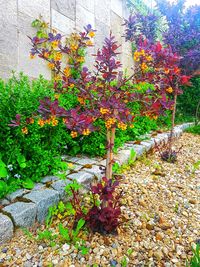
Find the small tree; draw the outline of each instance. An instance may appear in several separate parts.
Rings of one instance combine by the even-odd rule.
[[[45,99],[40,102],[39,112],[42,117],[42,123],[47,123],[53,120],[55,124],[59,117],[70,131],[71,129],[71,135],[74,139],[79,134],[87,135],[92,131],[97,130],[94,125],[94,122],[99,119],[103,120],[106,126],[107,146],[107,150],[106,175],[107,179],[112,178],[113,152],[116,127],[124,131],[128,126],[132,127],[135,114],[132,114],[130,103],[139,100],[143,111],[148,109],[148,113],[159,113],[159,107],[154,103],[158,97],[156,91],[151,86],[144,90],[138,90],[136,86],[130,82],[135,80],[135,73],[129,77],[125,77],[121,70],[121,63],[117,58],[118,54],[117,50],[119,46],[112,35],[106,38],[102,49],[97,51],[94,67],[95,71],[91,72],[85,67],[82,66],[84,61],[85,48],[92,45],[92,39],[96,33],[89,24],[85,29],[85,31],[78,34],[74,32],[65,42],[61,42],[62,36],[56,32],[48,33],[45,31],[39,31],[39,35],[31,39],[32,44],[31,55],[31,59],[36,55],[48,62],[48,66],[53,70],[54,74],[55,83],[54,87],[57,92],[69,92],[73,88],[76,92],[78,101],[80,105],[72,110],[66,110],[59,106],[59,99],[53,101],[49,99]],[[37,25],[41,25],[41,21],[37,21]],[[63,63],[65,58],[65,65]]]

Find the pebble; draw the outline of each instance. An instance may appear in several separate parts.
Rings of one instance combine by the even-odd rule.
[[[62,250],[65,252],[69,250],[70,249],[70,245],[68,245],[67,243],[62,246]]]

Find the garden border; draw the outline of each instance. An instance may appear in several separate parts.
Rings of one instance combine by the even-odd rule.
[[[54,176],[47,176],[42,179],[40,183],[36,184],[32,190],[20,189],[13,193],[7,196],[1,202],[4,208],[0,210],[0,245],[11,239],[15,230],[19,227],[31,227],[36,221],[40,223],[44,222],[46,216],[47,216],[49,207],[56,204],[61,200],[65,199],[66,197],[64,189],[65,185],[71,180],[75,179],[80,183],[86,186],[91,183],[91,182],[95,177],[99,179],[103,176],[102,171],[105,168],[106,160],[101,158],[73,157],[67,156],[63,156],[63,160],[74,164],[73,172],[67,171],[66,176],[67,174],[68,181],[62,180],[58,177]],[[158,134],[148,140],[143,141],[139,144],[136,144],[132,141],[125,143],[123,147],[119,149],[115,159],[119,164],[120,166],[128,163],[131,155],[131,152],[134,148],[135,153],[132,159],[134,161],[155,146],[155,143],[160,144],[167,141],[169,137],[169,132]],[[184,123],[184,124],[175,126],[174,131],[174,137],[178,138],[186,128],[188,128],[194,124],[192,123]]]

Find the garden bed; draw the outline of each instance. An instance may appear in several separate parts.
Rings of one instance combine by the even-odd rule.
[[[179,156],[179,161],[175,164],[165,163],[161,162],[157,155],[151,155],[136,162],[134,168],[125,171],[126,177],[121,186],[124,192],[123,201],[123,224],[118,230],[118,235],[102,236],[98,234],[90,235],[86,235],[86,243],[91,252],[84,256],[77,252],[75,248],[65,245],[61,246],[57,245],[53,248],[49,247],[44,243],[39,243],[23,234],[21,230],[17,230],[11,242],[2,246],[2,251],[0,255],[1,261],[6,266],[23,266],[50,266],[69,266],[74,264],[76,266],[92,266],[95,264],[103,266],[115,266],[124,262],[129,262],[129,266],[138,266],[151,263],[158,266],[178,266],[184,266],[186,260],[191,250],[191,246],[192,242],[198,241],[199,225],[200,216],[198,208],[199,194],[199,183],[197,179],[200,175],[194,164],[199,158],[200,144],[199,136],[194,136],[190,134],[184,134],[176,144],[177,147],[184,145],[182,152]],[[54,225],[58,224],[58,220]]]

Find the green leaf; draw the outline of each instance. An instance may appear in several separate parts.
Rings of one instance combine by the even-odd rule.
[[[22,186],[27,189],[32,189],[34,186],[34,182],[29,178],[28,178],[22,182]]]
[[[65,229],[61,223],[59,225],[59,231],[61,235],[65,240],[69,242],[71,238],[70,239],[69,231],[66,227]]]

